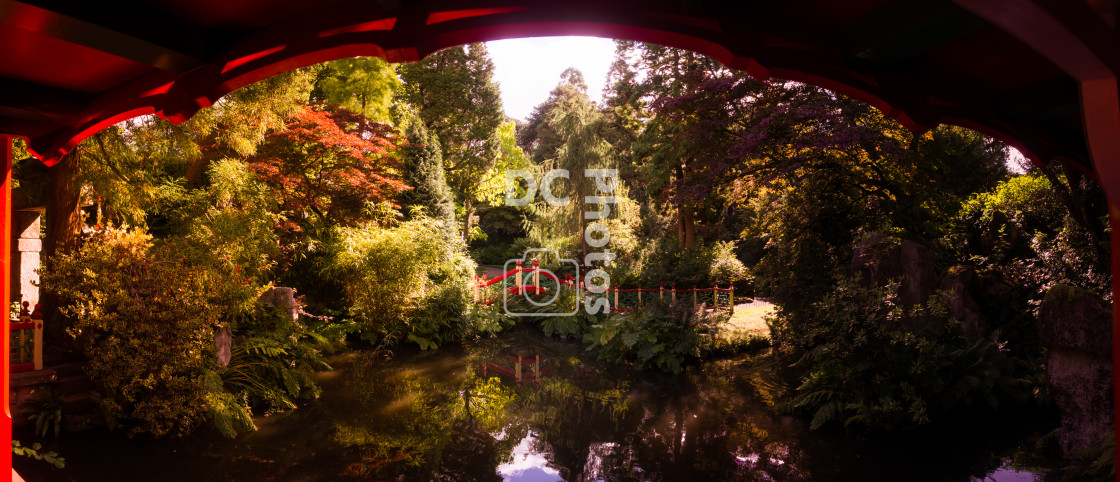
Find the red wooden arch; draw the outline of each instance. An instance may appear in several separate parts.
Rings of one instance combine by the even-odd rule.
[[[1117,0],[793,0],[773,2],[594,0],[542,1],[500,0],[121,0],[113,10],[88,2],[49,0],[0,1],[0,136],[26,138],[32,151],[50,166],[86,136],[137,114],[155,114],[179,123],[234,89],[297,67],[350,56],[373,55],[395,62],[415,60],[444,47],[475,41],[550,35],[591,35],[657,43],[701,52],[757,77],[795,80],[818,85],[868,102],[915,132],[946,122],[973,128],[1010,143],[1040,165],[1055,160],[1070,163],[1097,178],[1115,205],[1120,199],[1120,34],[1117,30]],[[0,187],[0,235],[10,237],[10,142],[5,142],[6,180]],[[1120,272],[1120,212],[1113,210],[1113,273]],[[3,405],[7,411],[7,356],[1,358]],[[0,435],[10,435],[10,414],[0,417]],[[7,275],[0,277],[0,299],[10,296]],[[0,267],[9,272],[9,253],[0,249]],[[0,451],[0,463],[10,467],[10,452]],[[1120,283],[1114,278],[1114,297],[1120,298]]]

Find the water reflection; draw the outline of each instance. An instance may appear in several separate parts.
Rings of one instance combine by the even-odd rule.
[[[558,470],[550,466],[548,460],[543,454],[536,451],[534,445],[536,434],[531,430],[513,450],[510,460],[498,466],[497,472],[504,480],[514,482],[548,482],[563,481]]]
[[[31,466],[27,480],[405,480],[488,481],[711,480],[983,480],[986,475],[1007,481],[988,445],[955,444],[922,436],[885,444],[868,443],[844,434],[809,432],[804,420],[776,414],[772,404],[790,390],[776,373],[783,365],[769,355],[750,355],[694,366],[678,376],[641,373],[599,363],[578,344],[549,339],[532,330],[518,330],[496,338],[437,352],[402,353],[391,359],[369,354],[351,354],[331,361],[337,372],[319,374],[323,397],[292,412],[257,421],[262,430],[231,440],[199,435],[188,441],[133,441],[114,434],[91,432],[69,436],[58,450],[69,460],[65,471]],[[508,366],[512,360],[532,359],[538,368],[529,384],[504,376],[482,367]]]

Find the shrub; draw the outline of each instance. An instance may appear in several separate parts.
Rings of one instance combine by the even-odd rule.
[[[688,359],[699,357],[704,340],[701,335],[708,332],[712,323],[701,311],[680,307],[669,309],[655,304],[647,310],[636,310],[628,313],[606,317],[590,327],[583,339],[589,350],[598,350],[600,358],[616,363],[628,363],[640,368],[654,368],[677,373]]]
[[[1067,284],[1085,288],[1106,297],[1111,296],[1108,288],[1107,248],[1093,246],[1086,236],[1086,231],[1069,216],[1059,197],[1058,192],[1043,175],[1036,173],[1011,178],[998,184],[992,191],[977,194],[962,204],[951,233],[942,241],[966,261],[996,272],[1013,285],[1026,287],[1037,296],[1055,284]],[[1103,234],[1107,220],[1096,219],[1088,222],[1098,223]]]
[[[61,310],[74,321],[68,330],[90,360],[86,368],[96,388],[95,397],[112,423],[128,426],[130,432],[157,435],[185,435],[206,417],[207,406],[204,374],[215,365],[212,325],[240,317],[251,310],[258,291],[234,271],[221,269],[222,264],[182,243],[154,242],[144,232],[111,229],[95,234],[74,253],[53,258],[42,272],[43,283],[53,288],[66,303]]]
[[[544,306],[538,306],[529,302],[519,295],[511,295],[508,300],[509,309],[513,312],[520,313],[565,313],[561,315],[535,317],[539,327],[547,336],[557,336],[563,338],[572,338],[581,339],[591,325],[597,323],[607,315],[603,314],[588,314],[582,306],[577,309],[575,290],[570,287],[563,287],[553,302]],[[556,289],[556,284],[542,276],[542,287],[549,291],[541,296],[546,300],[552,297],[551,290]],[[502,304],[498,302],[496,306]]]
[[[927,423],[935,416],[956,407],[984,403],[994,408],[1005,398],[1025,399],[1027,383],[1016,375],[1024,368],[1005,353],[996,333],[989,337],[972,340],[965,338],[957,320],[950,318],[938,296],[932,296],[928,302],[905,313],[898,301],[898,282],[882,287],[862,288],[854,278],[844,278],[833,292],[812,306],[811,323],[792,341],[809,349],[797,364],[807,370],[791,406],[813,414],[811,426],[817,428],[832,420],[843,421],[846,426],[857,425],[880,428],[896,428]]]
[[[421,217],[390,228],[370,224],[353,228],[336,228],[333,238],[327,245],[328,259],[322,275],[342,284],[345,298],[355,319],[363,326],[363,337],[376,343],[392,344],[403,337],[424,349],[435,348],[441,344],[473,333],[498,331],[502,327],[484,310],[468,309],[471,299],[469,288],[476,266],[459,248],[442,237],[440,224],[429,218]]]
[[[326,338],[313,332],[290,316],[288,311],[265,305],[259,309],[251,319],[238,325],[234,333],[230,364],[218,370],[223,387],[258,413],[271,413],[294,408],[296,400],[313,398],[319,395],[319,389],[310,378],[312,371],[330,369],[322,354],[323,349],[330,350],[330,343]]]

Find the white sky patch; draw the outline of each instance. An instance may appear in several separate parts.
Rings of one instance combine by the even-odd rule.
[[[505,482],[563,482],[557,469],[548,466],[548,462],[546,458],[532,449],[532,443],[535,438],[535,433],[530,431],[527,435],[512,451],[512,462],[502,464],[498,466],[498,474],[502,476]]]
[[[502,100],[506,114],[512,118],[526,120],[535,106],[547,100],[549,94],[560,81],[560,74],[571,66],[581,71],[587,84],[590,98],[598,103],[601,99],[607,73],[614,56],[614,40],[594,37],[542,37],[538,38],[514,39],[485,42],[495,66],[495,79],[500,85]]]
[[[1031,161],[1025,158],[1023,154],[1014,147],[1008,146],[1008,156],[1006,160],[1006,165],[1011,172],[1015,174],[1025,174],[1032,165]]]

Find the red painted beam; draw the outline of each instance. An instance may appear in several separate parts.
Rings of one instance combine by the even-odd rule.
[[[1030,47],[1078,80],[1100,79],[1115,76],[1120,69],[1120,61],[1115,51],[1116,31],[1112,29],[1084,3],[1079,1],[1013,0],[955,0],[956,3],[1002,29]],[[1112,52],[1101,50],[1101,43],[1110,43],[1107,48]]]

